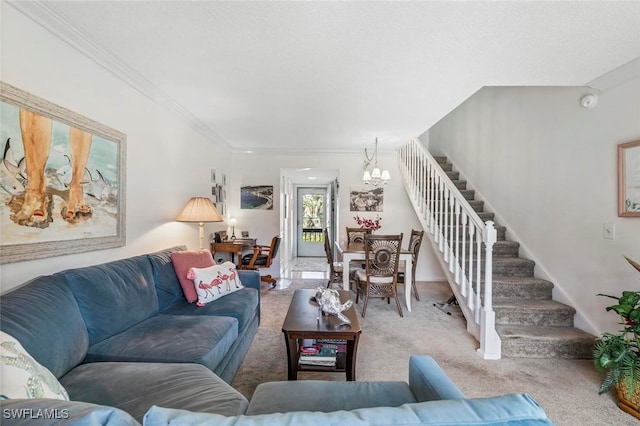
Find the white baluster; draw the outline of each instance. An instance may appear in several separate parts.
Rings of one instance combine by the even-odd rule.
[[[474,246],[475,226],[472,221],[469,225],[469,288],[469,293],[467,300],[468,306],[473,312],[475,309],[475,301],[473,297],[473,293],[474,275]]]
[[[480,314],[482,305],[481,302],[481,294],[482,290],[481,279],[481,264],[482,236],[479,229],[478,229],[476,237],[476,247],[477,245],[476,254],[477,254],[476,259],[476,297],[475,320],[477,324],[480,324]]]
[[[449,204],[449,217],[450,215],[449,222],[448,230],[449,238],[448,236],[449,246],[448,250],[449,252],[449,272],[453,273],[455,269],[454,244],[454,232],[455,222],[454,224],[455,216],[454,210],[455,204],[455,199],[452,192],[450,190],[448,194]]]
[[[465,297],[469,294],[468,289],[468,281],[466,274],[466,265],[467,261],[466,254],[466,231],[467,219],[468,217],[466,213],[463,213],[461,217],[461,232],[462,236],[461,247],[461,258],[459,263],[461,266],[461,274],[463,282],[462,289],[462,293]]]
[[[455,262],[454,279],[457,284],[460,284],[460,246],[459,248],[460,240],[460,207],[459,203],[455,200],[455,229],[454,248],[453,255],[454,253]]]

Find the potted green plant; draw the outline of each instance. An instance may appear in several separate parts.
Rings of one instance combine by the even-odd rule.
[[[618,302],[606,307],[606,311],[613,311],[620,316],[622,328],[618,333],[603,333],[596,341],[593,356],[596,369],[599,373],[604,373],[599,391],[600,394],[607,392],[614,386],[620,400],[619,407],[640,419],[640,291],[623,291],[621,296],[614,296],[603,294],[598,295],[614,299]],[[629,258],[625,256],[626,260],[636,269],[640,272],[640,265]]]

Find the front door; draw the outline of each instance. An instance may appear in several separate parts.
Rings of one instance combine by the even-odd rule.
[[[323,230],[326,225],[326,188],[306,188],[300,187],[297,191],[297,222],[298,226],[297,233],[297,257],[321,257],[325,256],[324,249],[324,239]]]

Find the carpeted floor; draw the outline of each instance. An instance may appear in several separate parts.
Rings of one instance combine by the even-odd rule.
[[[365,319],[360,318],[363,331],[359,343],[356,372],[358,381],[395,380],[408,380],[408,359],[411,354],[429,354],[434,358],[467,397],[479,397],[499,395],[507,393],[528,393],[539,402],[553,422],[560,426],[610,425],[614,426],[639,425],[639,421],[618,409],[614,395],[597,395],[599,380],[589,360],[535,359],[505,359],[494,361],[483,360],[475,353],[479,343],[466,332],[466,322],[455,306],[449,308],[450,316],[432,305],[446,300],[451,293],[447,283],[426,283],[417,283],[421,300],[412,302],[412,312],[404,312],[404,319],[399,316],[394,303],[388,304],[384,301],[375,299],[370,302]],[[231,385],[249,398],[258,384],[268,381],[287,380],[286,350],[281,328],[293,290],[301,288],[312,288],[326,284],[326,280],[299,279],[286,281],[287,287],[280,285],[274,289],[262,287],[262,316],[260,329]],[[298,379],[345,380],[344,374],[300,372]],[[401,302],[404,308],[404,294],[401,288]],[[355,306],[359,314],[362,306]]]

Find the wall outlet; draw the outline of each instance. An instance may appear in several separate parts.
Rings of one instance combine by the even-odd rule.
[[[615,238],[615,225],[612,223],[604,223],[603,226],[603,238],[605,239],[609,239],[614,240]]]

